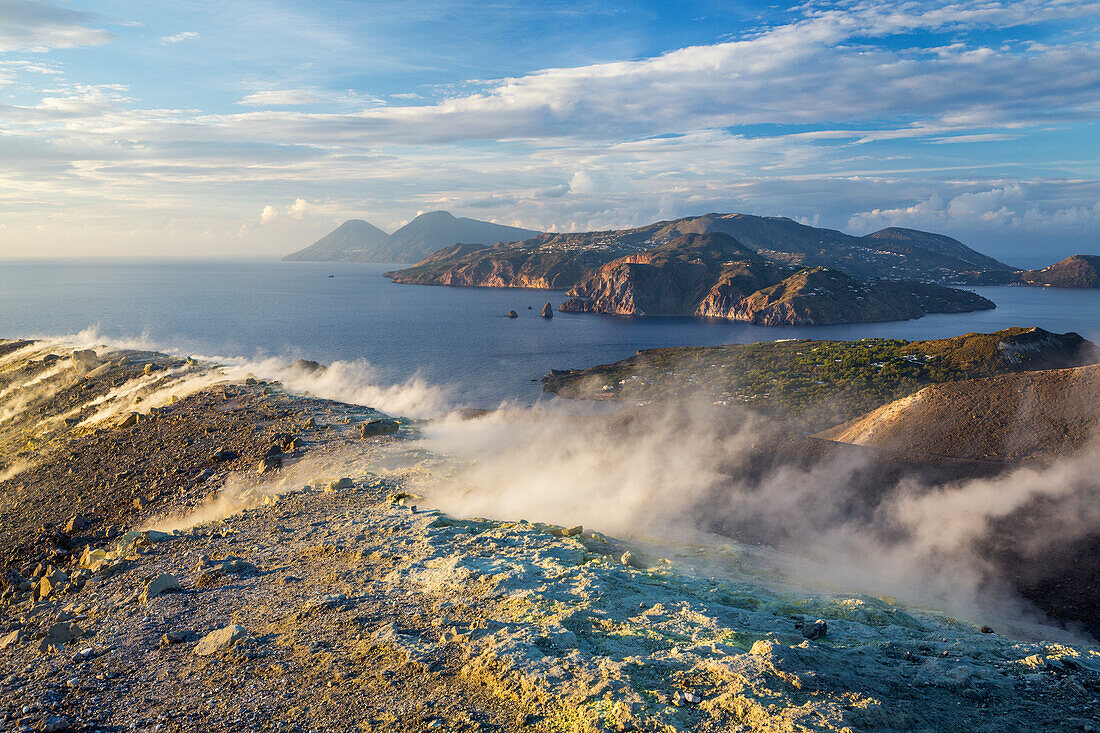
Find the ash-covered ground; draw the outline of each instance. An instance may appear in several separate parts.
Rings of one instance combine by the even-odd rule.
[[[0,726],[9,730],[558,731],[913,731],[1100,730],[1100,651],[1085,637],[1018,619],[992,621],[847,588],[834,577],[809,578],[770,546],[708,535],[629,533],[594,496],[585,526],[558,526],[521,512],[498,497],[493,520],[468,516],[488,504],[473,498],[479,473],[444,451],[429,421],[390,418],[369,408],[303,396],[235,369],[146,352],[74,348],[57,342],[0,342],[0,528],[5,572],[0,600]],[[448,417],[451,435],[469,435],[485,416]],[[616,466],[592,465],[590,473],[617,472]],[[321,367],[303,362],[292,369],[305,374]],[[562,454],[562,472],[580,470]]]

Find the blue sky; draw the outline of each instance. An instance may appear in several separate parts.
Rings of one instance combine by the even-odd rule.
[[[1100,247],[1100,3],[1063,1],[836,2],[789,5],[718,2],[475,2],[444,0],[404,3],[250,0],[157,2],[0,0],[0,256],[101,255],[277,256],[307,244],[346,218],[359,217],[391,230],[421,211],[435,209],[539,229],[578,230],[620,227],[711,211],[782,215],[859,234],[894,225],[945,232],[1002,259],[1029,264]]]

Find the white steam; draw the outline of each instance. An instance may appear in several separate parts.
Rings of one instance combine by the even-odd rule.
[[[367,467],[376,467],[375,463],[361,456],[346,453],[309,457],[286,466],[278,473],[264,478],[238,474],[230,475],[215,496],[187,513],[160,517],[149,522],[141,528],[167,532],[186,530],[199,525],[224,519],[240,512],[275,501],[285,495],[308,489],[322,489],[336,479],[346,476],[359,476],[368,472]]]
[[[581,419],[543,409],[498,412],[470,422],[451,417],[424,427],[425,447],[456,458],[456,467],[448,474],[428,477],[421,488],[440,509],[455,515],[531,520],[586,527],[647,542],[676,541],[706,542],[706,532],[719,532],[736,540],[762,540],[792,556],[788,570],[809,580],[946,607],[961,615],[987,615],[992,603],[1005,614],[1020,614],[1027,604],[1017,603],[996,583],[990,563],[981,555],[979,542],[998,521],[1043,499],[1056,507],[1055,521],[1018,539],[1034,554],[1100,529],[1100,452],[1093,448],[1047,468],[1022,468],[995,478],[961,481],[934,489],[910,479],[880,488],[877,509],[853,510],[853,487],[874,464],[849,452],[800,465],[778,462],[762,471],[752,466],[750,456],[768,453],[775,438],[762,421],[747,414],[700,405],[684,405],[607,418]]]
[[[80,349],[156,351],[178,357],[190,357],[209,365],[221,365],[224,381],[243,381],[248,375],[267,381],[280,381],[288,391],[356,405],[366,406],[393,415],[421,418],[443,416],[458,405],[454,388],[430,383],[417,374],[402,380],[389,380],[367,360],[336,361],[320,372],[295,366],[295,359],[288,357],[255,357],[194,354],[157,343],[146,335],[130,338],[109,337],[102,335],[96,327],[90,327],[76,334],[41,339],[32,347],[20,350],[23,359],[30,353]]]

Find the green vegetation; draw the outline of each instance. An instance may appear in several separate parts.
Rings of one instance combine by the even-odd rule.
[[[1095,346],[1075,334],[1056,335],[1037,329],[1013,328],[991,334],[970,334],[950,339],[912,342],[877,338],[850,342],[798,340],[722,346],[652,349],[614,364],[552,374],[544,380],[544,389],[569,398],[612,399],[638,403],[695,398],[725,405],[740,404],[787,423],[790,427],[812,433],[845,421],[932,384],[991,376],[1009,372],[1096,363]]]

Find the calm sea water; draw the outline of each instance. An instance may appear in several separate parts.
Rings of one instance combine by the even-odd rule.
[[[96,325],[104,337],[145,337],[157,344],[203,355],[304,357],[320,361],[367,359],[389,379],[400,381],[417,372],[434,382],[456,386],[466,403],[492,406],[503,399],[536,400],[541,392],[537,380],[553,368],[577,368],[617,360],[650,347],[741,343],[789,338],[855,339],[874,336],[920,339],[1033,324],[1057,332],[1074,331],[1100,342],[1100,292],[1006,287],[974,288],[998,304],[997,310],[970,314],[929,316],[914,321],[827,327],[769,327],[678,319],[637,319],[557,313],[551,321],[539,318],[539,309],[549,300],[556,308],[564,293],[529,290],[451,288],[397,285],[382,277],[384,265],[266,262],[0,261],[0,337],[68,335]],[[518,320],[504,317],[511,308],[520,313]]]

